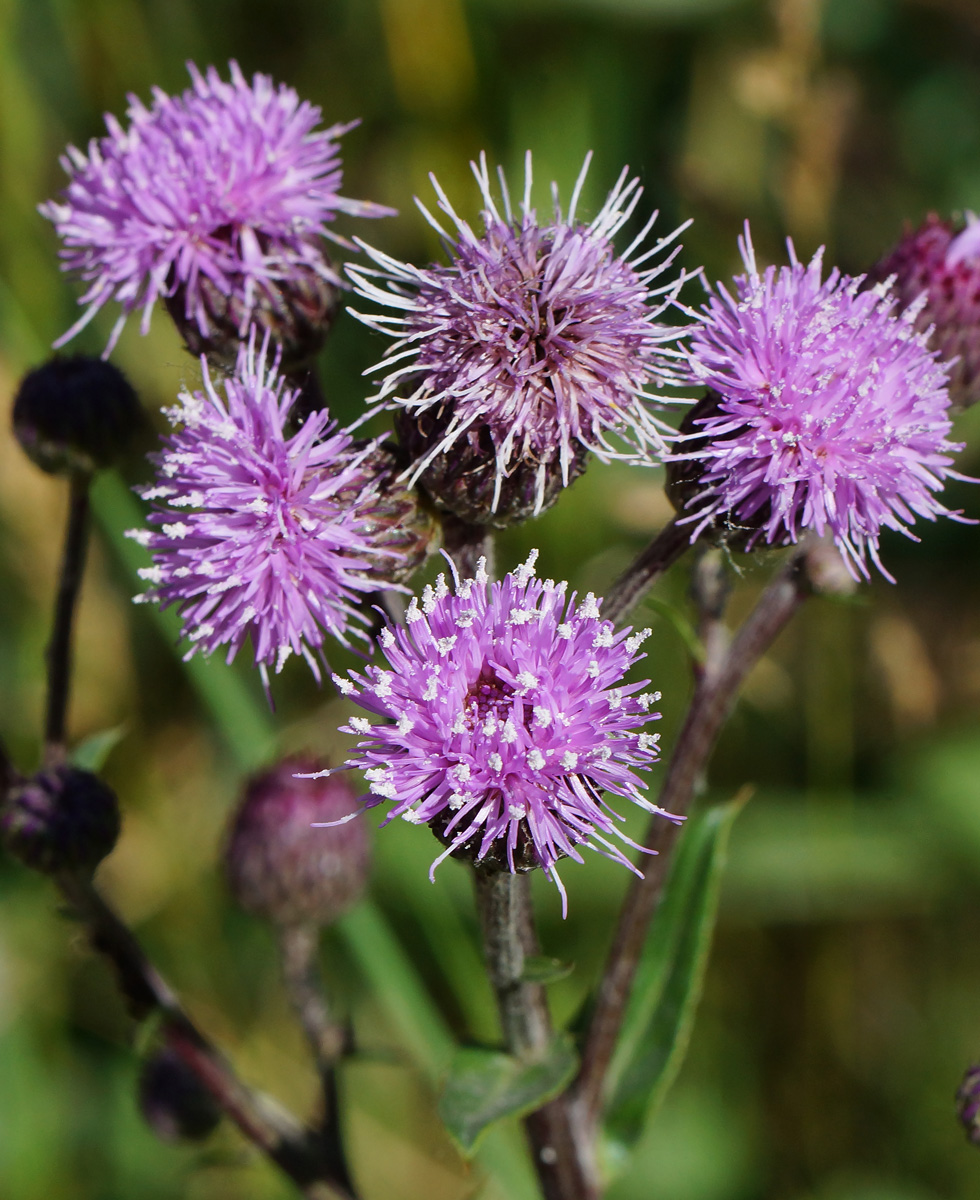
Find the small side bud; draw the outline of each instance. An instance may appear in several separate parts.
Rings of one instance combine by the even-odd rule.
[[[78,356],[67,358],[55,358],[28,373],[20,384],[13,406],[13,431],[23,450],[41,469],[51,474],[89,473],[113,464],[129,449],[144,424],[144,416],[135,392],[121,371],[110,363],[97,358]]]
[[[163,1047],[144,1060],[137,1086],[137,1100],[140,1113],[148,1125],[160,1140],[169,1143],[204,1140],[213,1132],[222,1119],[222,1113],[214,1099],[197,1077],[176,1053],[168,1047]]]
[[[356,796],[342,775],[314,779],[296,777],[318,771],[322,764],[299,757],[288,759],[254,778],[248,785],[232,822],[225,850],[225,867],[229,886],[241,908],[280,926],[329,924],[358,899],[366,884],[369,867],[369,843]]]
[[[980,1145],[980,1062],[969,1067],[956,1094],[957,1112],[969,1140],[975,1144]]]
[[[166,307],[189,352],[198,358],[204,353],[213,365],[232,369],[249,325],[269,332],[274,343],[281,348],[282,371],[294,371],[309,363],[323,347],[340,305],[340,288],[311,265],[303,268],[292,262],[283,279],[265,278],[260,288],[248,289],[242,284],[221,288],[202,274],[196,279],[192,294],[194,304],[202,304],[207,332],[202,332],[196,312],[188,310],[188,287],[180,283],[165,299]],[[325,256],[318,250],[317,259],[321,264]],[[244,299],[249,293],[252,298],[248,305]],[[262,245],[263,253],[269,253],[269,247]]]
[[[32,778],[10,788],[0,807],[0,836],[8,852],[29,867],[48,874],[71,870],[92,871],[115,847],[121,825],[118,801],[114,792],[93,773],[68,766],[61,766],[41,771]]]
[[[436,505],[469,524],[503,528],[520,523],[547,510],[556,502],[564,487],[584,472],[589,452],[576,441],[573,445],[566,481],[563,477],[557,454],[548,463],[527,458],[510,463],[506,474],[501,474],[489,426],[476,426],[454,441],[449,448],[434,455],[419,478],[420,484]],[[401,410],[395,416],[396,429],[409,461],[416,462],[428,456],[444,440],[451,421],[451,412],[445,409],[428,409],[420,413]]]

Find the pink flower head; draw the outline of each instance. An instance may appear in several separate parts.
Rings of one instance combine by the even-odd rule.
[[[675,461],[694,460],[703,471],[687,507],[695,535],[719,521],[753,530],[748,541],[782,545],[796,541],[804,529],[832,535],[853,575],[868,577],[867,557],[890,579],[877,556],[880,530],[891,527],[913,537],[908,527],[917,515],[931,519],[949,512],[935,496],[952,473],[949,454],[961,447],[949,441],[947,369],[915,328],[916,308],[897,315],[886,285],[859,291],[862,280],[842,276],[835,268],[823,282],[821,251],[806,266],[798,261],[790,242],[790,265],[758,272],[747,223],[740,247],[747,274],[736,278],[734,297],[720,284],[711,295],[691,339],[691,375],[718,395],[710,415],[691,422],[695,449],[673,455]]]
[[[959,407],[967,407],[980,400],[980,219],[968,212],[966,226],[957,233],[950,224],[931,214],[919,229],[907,233],[893,250],[874,268],[873,277],[879,281],[894,277],[893,291],[903,309],[918,302],[915,328],[929,335],[929,342],[951,366],[949,386],[952,399]]]
[[[361,461],[376,447],[374,442],[355,452],[349,432],[336,429],[326,410],[311,413],[291,436],[286,426],[299,392],[286,388],[274,365],[267,364],[269,337],[257,354],[254,335],[241,350],[236,374],[224,380],[222,397],[203,363],[205,391],[183,394],[168,415],[176,427],[155,460],[159,481],[142,492],[145,499],[159,502],[148,518],[154,529],[133,531],[130,535],[153,552],[153,565],[138,572],[152,586],[140,599],[180,605],[184,635],[192,644],[187,656],[227,645],[229,662],[249,637],[265,681],[270,662],[279,671],[290,654],[303,654],[317,678],[320,674],[311,650],[321,646],[326,633],[345,643],[349,632],[364,636],[351,623],[364,620],[356,606],[359,596],[380,586],[367,574],[379,552],[372,540],[374,524],[368,513],[375,499],[371,482],[361,488]]]
[[[534,577],[535,550],[524,565],[490,587],[482,561],[474,579],[455,579],[451,593],[443,576],[410,604],[404,626],[383,629],[380,640],[389,669],[372,666],[348,679],[333,677],[342,692],[385,721],[372,726],[365,717],[353,717],[345,730],[363,737],[347,765],[363,769],[371,787],[366,805],[392,804],[388,818],[430,824],[447,846],[432,868],[454,851],[513,871],[538,865],[562,888],[554,866],[562,856],[581,861],[578,846],[587,845],[631,867],[628,859],[609,837],[614,834],[633,845],[614,825],[620,818],[603,799],[603,791],[623,797],[652,812],[662,813],[645,798],[643,780],[636,774],[657,760],[659,735],[644,732],[659,693],[643,692],[647,682],[622,683],[649,630],[631,636],[601,618],[596,597],[566,597],[567,585]]]
[[[79,302],[87,307],[83,316],[55,345],[63,344],[78,333],[110,299],[123,306],[105,354],[110,353],[129,313],[142,309],[142,332],[146,334],[155,300],[182,294],[186,318],[205,336],[210,332],[207,292],[234,297],[244,314],[240,333],[246,333],[250,313],[264,290],[298,272],[339,283],[322,249],[321,238],[334,236],[327,227],[337,212],[370,217],[388,215],[391,210],[339,196],[342,175],[337,139],[358,122],[317,130],[322,110],[298,97],[296,91],[257,73],[250,85],[232,60],[230,82],[223,82],[214,66],[203,75],[189,63],[192,87],[177,97],[156,89],[149,109],[136,96],[129,97],[128,128],[107,114],[108,135],[90,142],[87,156],[71,146],[62,161],[70,181],[61,199],[41,205],[40,212],[53,222],[63,242],[62,264],[91,284]]]
[[[502,203],[495,201],[485,156],[472,167],[484,203],[482,235],[457,215],[433,175],[439,210],[452,222],[448,231],[419,203],[420,210],[442,237],[450,263],[418,269],[361,243],[378,268],[347,267],[359,295],[394,310],[394,315],[358,315],[365,324],[397,339],[375,371],[387,371],[377,398],[415,414],[431,410],[447,414],[445,428],[430,454],[415,465],[416,478],[429,461],[463,439],[477,448],[481,431],[488,428],[495,458],[496,484],[492,511],[496,512],[502,481],[523,464],[535,465],[540,510],[548,470],[560,470],[564,486],[575,473],[575,457],[588,450],[602,457],[647,457],[662,448],[661,423],[651,414],[649,388],[675,381],[673,344],[683,330],[657,323],[685,281],[683,273],[662,279],[680,248],[662,254],[686,225],[640,250],[658,214],[654,213],[622,255],[614,251],[613,238],[633,214],[643,191],[625,169],[595,218],[587,225],[575,217],[591,154],[586,159],[565,214],[553,184],[554,210],[551,221],[540,221],[531,204],[531,154],[527,154],[523,202],[515,213],[502,172],[498,172]],[[610,434],[633,445],[632,455],[625,455],[610,442]]]

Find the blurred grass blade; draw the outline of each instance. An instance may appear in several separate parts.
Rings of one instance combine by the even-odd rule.
[[[450,1074],[439,1102],[439,1112],[447,1128],[466,1155],[472,1154],[481,1136],[490,1125],[503,1118],[522,1116],[537,1109],[562,1091],[571,1081],[577,1071],[578,1059],[570,1038],[561,1034],[553,1040],[546,1056],[538,1061],[527,1063],[501,1051],[468,1047],[458,1050],[453,1060]]]
[[[378,908],[369,901],[364,901],[338,921],[336,928],[345,941],[349,952],[357,962],[403,1039],[407,1049],[429,1080],[434,1083],[442,1076],[451,1059],[455,1045],[452,1033],[422,983],[414,966]]]
[[[730,801],[690,817],[678,846],[668,877],[663,900],[646,943],[622,1029],[610,1067],[609,1096],[605,1121],[607,1137],[627,1150],[636,1142],[650,1114],[658,1107],[680,1068],[690,1037],[701,992],[716,919],[722,873],[731,825],[751,793],[745,788]]]

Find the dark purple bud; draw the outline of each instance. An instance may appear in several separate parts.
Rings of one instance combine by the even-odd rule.
[[[294,371],[309,363],[322,347],[339,309],[340,288],[326,276],[333,275],[326,255],[318,250],[316,259],[309,265],[291,264],[288,274],[282,279],[267,278],[255,288],[250,303],[245,302],[248,291],[244,279],[235,281],[230,289],[220,288],[204,275],[198,277],[191,294],[194,303],[203,306],[205,332],[189,301],[187,284],[177,284],[172,294],[165,296],[166,307],[190,353],[198,357],[203,353],[215,365],[233,369],[240,346],[247,338],[249,325],[253,325],[262,332],[268,331],[274,343],[281,348],[282,371]],[[273,253],[273,247],[263,247],[263,253]]]
[[[961,1122],[970,1141],[980,1145],[980,1062],[968,1068],[956,1095],[957,1111]]]
[[[92,871],[113,849],[120,833],[120,811],[115,793],[93,773],[68,766],[61,766],[41,771],[32,778],[10,788],[0,806],[0,834],[8,852],[29,867],[50,874],[71,870]]]
[[[323,765],[309,758],[293,757],[257,776],[249,783],[232,822],[225,852],[226,875],[231,889],[241,908],[281,926],[302,924],[327,925],[359,899],[368,878],[370,849],[358,802],[344,774],[315,779],[296,777],[318,771]]]
[[[176,1053],[168,1047],[163,1047],[144,1061],[139,1077],[137,1095],[140,1113],[158,1138],[165,1142],[200,1141],[208,1137],[221,1121],[222,1113],[215,1100],[197,1077]]]
[[[135,392],[123,374],[112,364],[97,358],[79,356],[68,358],[55,358],[28,373],[20,384],[13,407],[13,430],[22,448],[41,469],[52,474],[88,473],[111,465],[128,450],[144,425],[144,416]]]
[[[952,365],[949,382],[950,396],[956,408],[966,408],[980,400],[980,221],[971,217],[965,228],[955,229],[952,222],[942,220],[933,212],[917,230],[907,227],[901,240],[868,274],[868,283],[880,283],[894,275],[893,292],[903,310],[924,295],[925,302],[915,321],[916,329],[924,333],[932,327],[929,345]]]
[[[478,423],[447,446],[446,433],[452,422],[452,411],[446,407],[416,412],[402,409],[396,413],[395,424],[401,442],[410,463],[428,458],[428,464],[419,477],[419,483],[437,506],[471,525],[485,525],[502,528],[517,524],[548,509],[556,502],[564,487],[584,472],[589,452],[577,441],[571,447],[567,479],[563,478],[557,447],[548,460],[530,457],[510,459],[505,471],[500,468],[490,426]],[[433,455],[433,451],[440,445],[446,446]]]

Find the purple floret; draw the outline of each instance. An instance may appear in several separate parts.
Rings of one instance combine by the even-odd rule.
[[[375,371],[386,372],[377,398],[416,413],[444,409],[452,417],[431,458],[463,439],[478,445],[480,428],[489,427],[496,459],[497,499],[502,481],[521,463],[537,463],[539,508],[548,466],[559,470],[566,485],[579,446],[603,458],[622,457],[645,460],[663,448],[663,424],[651,413],[649,388],[676,382],[674,343],[683,330],[657,321],[674,301],[686,275],[665,276],[680,248],[668,249],[686,225],[642,250],[657,213],[653,214],[622,255],[615,252],[612,239],[632,215],[643,191],[625,169],[596,217],[587,225],[576,219],[576,210],[591,155],[586,160],[565,214],[555,190],[553,219],[540,222],[531,204],[531,154],[527,154],[523,202],[515,213],[502,172],[498,172],[503,203],[495,201],[485,156],[472,166],[484,203],[482,236],[458,215],[432,175],[439,208],[452,222],[449,233],[420,203],[420,209],[442,238],[451,263],[419,269],[360,243],[379,269],[347,267],[360,296],[395,310],[395,315],[358,315],[367,325],[397,339]],[[634,447],[630,455],[609,440],[611,434]],[[427,463],[424,458],[414,469],[420,475]]]
[[[696,449],[685,452],[682,445],[674,458],[695,460],[703,470],[697,494],[687,504],[695,536],[715,522],[752,529],[748,542],[795,543],[805,529],[832,536],[853,575],[868,578],[868,558],[890,580],[877,555],[881,528],[896,529],[913,538],[909,525],[919,516],[954,515],[936,499],[947,478],[961,478],[950,470],[950,454],[962,447],[950,441],[948,369],[928,347],[926,336],[915,329],[917,305],[897,315],[895,302],[885,285],[860,291],[861,278],[851,279],[834,270],[823,282],[821,251],[806,266],[798,261],[790,242],[791,264],[759,274],[747,225],[740,247],[747,274],[736,278],[734,297],[720,284],[711,295],[691,338],[691,377],[719,394],[715,412],[696,422]]]
[[[345,643],[349,634],[364,636],[355,624],[365,620],[356,606],[361,595],[377,589],[379,582],[366,574],[380,553],[372,538],[373,483],[362,483],[361,463],[377,446],[371,441],[355,452],[349,432],[337,430],[326,409],[309,414],[295,433],[288,433],[288,420],[300,392],[286,388],[274,365],[267,362],[269,337],[257,353],[254,335],[240,353],[236,374],[224,380],[222,398],[203,361],[205,392],[183,393],[168,416],[177,428],[165,441],[166,450],[154,457],[158,482],[142,492],[145,499],[159,502],[148,518],[154,529],[133,531],[130,535],[153,552],[153,565],[138,572],[151,586],[141,599],[179,605],[184,635],[192,644],[187,656],[227,646],[229,662],[249,637],[264,679],[270,663],[279,671],[290,654],[303,654],[317,678],[320,671],[311,651],[321,646],[327,633]]]
[[[623,819],[603,800],[604,791],[630,800],[649,812],[663,813],[645,797],[645,783],[637,773],[657,761],[659,735],[644,731],[660,693],[645,692],[648,681],[623,684],[649,629],[633,636],[601,618],[596,597],[567,597],[567,584],[534,578],[535,551],[524,565],[490,587],[481,561],[475,579],[456,580],[451,593],[443,575],[409,606],[404,626],[384,629],[380,639],[389,670],[372,666],[348,679],[333,677],[341,691],[386,722],[372,726],[365,717],[353,717],[344,731],[363,736],[347,766],[363,769],[372,789],[366,805],[392,804],[386,823],[399,816],[412,823],[430,823],[447,846],[432,867],[465,844],[477,863],[492,855],[506,870],[538,865],[561,887],[555,866],[565,856],[582,861],[578,847],[587,845],[636,870],[610,836],[634,845],[615,825]],[[530,847],[531,862],[517,861]]]
[[[155,300],[184,292],[186,315],[205,336],[210,332],[203,283],[240,299],[247,315],[261,289],[298,271],[310,272],[334,284],[339,281],[322,249],[321,238],[334,236],[327,226],[338,212],[370,217],[388,215],[392,210],[339,196],[342,174],[337,139],[358,122],[317,130],[322,110],[298,97],[294,90],[257,73],[249,85],[234,60],[226,83],[213,66],[203,75],[189,62],[193,87],[175,97],[156,88],[150,108],[130,95],[127,128],[107,114],[108,135],[90,142],[87,156],[71,145],[61,163],[71,179],[60,200],[41,205],[40,212],[54,223],[63,243],[62,268],[78,273],[90,286],[80,300],[87,311],[55,345],[66,343],[111,299],[123,306],[105,354],[110,353],[130,312],[142,309],[141,331],[146,334]]]

